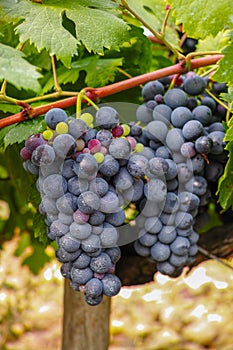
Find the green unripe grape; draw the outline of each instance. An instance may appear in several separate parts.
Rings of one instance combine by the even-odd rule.
[[[137,143],[137,144],[134,149],[135,152],[142,152],[144,148],[144,145],[141,143]]]
[[[80,117],[80,119],[84,121],[88,127],[92,127],[93,125],[93,120],[94,120],[93,116],[89,113],[83,113]]]
[[[93,155],[97,162],[98,163],[102,163],[103,162],[105,158],[103,154],[104,153],[98,152]]]
[[[46,129],[43,133],[43,138],[46,140],[50,140],[53,136],[53,131],[49,129],[47,131]]]
[[[126,136],[130,134],[130,128],[127,124],[123,124],[121,125],[124,131],[123,134],[123,136]]]
[[[68,125],[64,122],[60,122],[56,125],[56,129],[55,129],[57,134],[64,134],[68,133],[68,129],[69,129]]]

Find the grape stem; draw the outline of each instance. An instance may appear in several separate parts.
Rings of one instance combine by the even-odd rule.
[[[69,96],[69,97],[73,96],[77,96],[78,94],[77,92],[71,91],[63,91],[59,92],[56,92],[48,94],[41,96],[30,98],[22,101],[25,103],[31,103],[40,101],[50,99],[58,99],[60,97],[65,96]]]
[[[1,88],[0,95],[5,95],[5,93],[7,85],[7,80],[5,79],[2,84]]]
[[[91,92],[99,98],[109,96],[134,87],[140,86],[140,84],[144,84],[149,81],[154,80],[165,77],[170,75],[179,74],[183,74],[187,72],[188,68],[184,65],[178,62],[177,64],[155,71],[144,74],[125,80],[102,87],[98,88],[94,88],[88,87],[84,89],[86,93]],[[27,120],[29,118],[33,118],[38,116],[44,114],[53,108],[62,108],[64,109],[75,105],[77,101],[77,97],[78,93],[75,93],[75,96],[70,97],[41,106],[29,109],[28,100],[24,101],[18,101],[14,99],[8,102],[23,106],[26,109],[16,114],[0,119],[0,129],[13,124]],[[191,70],[206,66],[212,65],[217,63],[224,55],[214,55],[195,59],[190,61],[190,68]],[[86,95],[82,97],[89,103],[93,102],[90,99],[88,100]],[[36,100],[41,100],[45,97],[43,96]],[[7,101],[6,96],[5,95],[3,101]],[[64,92],[60,94],[64,96]],[[1,94],[0,99],[1,101]]]
[[[0,92],[0,102],[3,101],[1,102],[6,102],[10,104],[13,104],[18,105],[24,108],[25,109],[31,109],[31,108],[29,104],[23,101],[18,100],[14,98],[10,97],[6,95],[5,94],[5,93]]]
[[[205,51],[201,52],[193,52],[189,53],[186,57],[186,62],[190,62],[194,57],[201,56],[213,55],[217,55],[221,54],[220,51]]]
[[[210,97],[214,99],[214,100],[228,111],[229,111],[230,114],[231,112],[231,111],[229,107],[222,101],[218,98],[210,91],[208,90],[210,89],[205,89],[205,90]]]
[[[179,47],[183,47],[182,46],[187,38],[187,34],[185,33],[184,33],[181,38],[179,43]]]
[[[82,108],[82,102],[83,100],[87,102],[91,105],[97,110],[100,108],[87,96],[86,95],[86,88],[83,88],[78,94],[76,104],[76,118],[78,119],[80,117]]]
[[[173,75],[175,76],[173,77],[170,85],[169,88],[170,89],[174,88],[175,84],[179,78],[180,76],[180,74],[175,74],[177,75]]]
[[[199,75],[204,78],[204,77],[212,75],[216,70],[217,68],[217,66],[215,66],[210,69],[201,74]]]
[[[89,97],[84,94],[83,97],[83,99],[91,105],[97,110],[99,110],[99,108]]]
[[[62,90],[59,84],[56,70],[55,56],[53,55],[51,55],[51,61],[53,74],[54,82],[54,87],[56,92],[62,92]]]
[[[229,124],[229,123],[232,113],[231,115],[230,107],[227,111],[226,116],[226,122],[228,126]]]
[[[169,10],[167,11],[164,22],[162,26],[162,31],[164,31],[160,33],[154,30],[141,16],[130,7],[126,0],[122,0],[121,2],[122,6],[123,7],[127,10],[137,19],[142,23],[144,27],[148,29],[154,36],[156,38],[164,44],[179,60],[185,60],[185,56],[182,54],[164,37],[164,33],[167,20],[167,16],[169,15]]]
[[[83,96],[84,94],[83,90],[81,90],[77,97],[76,104],[76,119],[78,119],[79,118],[81,114],[81,109],[83,108],[81,108]]]
[[[131,79],[132,77],[132,75],[131,75],[124,70],[118,67],[117,68],[116,67],[117,71],[126,76],[126,77]],[[142,87],[140,88],[143,88],[143,85],[142,84],[138,86]]]
[[[132,78],[125,81],[120,81],[116,83],[108,85],[104,87],[95,89],[95,93],[101,98],[135,87],[145,83],[149,81],[158,79],[162,78],[166,76],[177,74],[183,74],[189,71],[187,67],[181,63],[177,63],[177,64],[148,73],[137,76]],[[191,70],[202,67],[210,65],[215,64],[224,56],[222,55],[216,55],[214,56],[209,56],[192,60],[191,59],[190,66]]]
[[[118,67],[116,67],[117,71],[122,74],[128,78],[132,78],[132,75],[131,75],[124,70]]]
[[[166,14],[162,25],[161,32],[162,37],[164,38],[166,27],[169,15],[170,15],[170,12],[171,10],[169,5],[167,8],[166,6]]]

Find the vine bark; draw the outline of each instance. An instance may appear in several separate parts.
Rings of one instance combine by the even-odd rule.
[[[177,74],[183,74],[190,70],[198,68],[215,64],[224,56],[220,54],[218,55],[212,55],[204,57],[191,60],[186,65],[186,62],[181,62],[169,67],[163,68],[159,70],[141,75],[125,80],[102,87],[98,88],[86,88],[86,91],[90,91],[95,97],[101,98],[112,95],[119,92],[138,86],[152,80],[155,80],[167,76]],[[77,97],[75,96],[52,102],[48,104],[33,108],[29,107],[25,108],[20,112],[11,116],[0,119],[0,129],[10,125],[31,119],[44,114],[53,108],[66,108],[76,105]],[[18,101],[17,105],[21,105],[25,102],[21,101]],[[4,95],[1,99],[4,100]]]
[[[96,306],[89,306],[85,301],[82,293],[74,291],[70,285],[69,280],[66,278],[64,286],[64,305],[63,328],[62,350],[107,350],[109,343],[109,328],[110,306],[110,297],[104,297],[102,303]]]

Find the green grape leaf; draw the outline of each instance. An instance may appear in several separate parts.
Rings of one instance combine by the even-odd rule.
[[[72,58],[77,52],[77,42],[75,38],[62,26],[62,19],[61,12],[57,11],[52,8],[39,5],[35,5],[30,12],[26,17],[24,22],[17,26],[17,31],[20,36],[20,40],[24,42],[28,39],[36,45],[39,51],[46,47],[49,50],[50,54],[56,54],[57,58],[61,60],[65,66],[69,66]]]
[[[152,0],[137,0],[139,1],[131,0],[126,1],[129,5],[135,12],[138,15],[156,32],[160,32],[166,15],[165,0],[159,0],[156,1]],[[168,18],[165,34],[167,40],[172,43],[176,47],[178,47],[178,34],[176,30],[174,30],[174,24],[172,18]],[[152,33],[147,33],[150,34]]]
[[[124,21],[117,17],[111,9],[116,7],[109,1],[98,2],[83,0],[80,5],[70,0],[65,2],[60,0],[46,0],[41,4],[26,0],[22,0],[16,3],[11,0],[9,2],[3,0],[0,6],[0,14],[5,15],[10,21],[24,20],[17,23],[16,31],[19,35],[22,42],[29,40],[34,43],[39,51],[46,47],[50,54],[55,54],[62,62],[65,66],[70,67],[71,59],[77,53],[77,45],[84,44],[88,50],[100,54],[104,54],[104,48],[110,48],[118,49],[125,41],[129,40],[129,36],[128,32],[130,28]],[[63,13],[69,19],[74,22],[76,31],[76,38],[63,25]],[[98,29],[93,34],[93,25]]]
[[[113,82],[117,71],[117,67],[122,66],[122,58],[114,58],[110,59],[100,59],[96,62],[96,66],[95,70],[88,70],[86,76],[85,81],[88,86],[94,87],[98,87],[103,86],[110,82]]]
[[[38,68],[28,62],[23,58],[24,54],[16,49],[6,45],[0,43],[0,80],[6,79],[7,81],[11,83],[18,88],[21,89],[22,87],[27,90],[39,91],[40,87],[38,80],[42,76],[37,70]]]
[[[141,0],[137,1],[133,0],[128,0],[127,2],[130,7],[131,8],[148,24],[155,30],[157,31],[161,29],[161,26],[165,17],[166,12],[164,0],[159,0],[155,2],[154,0]]]
[[[16,32],[19,34],[21,43],[29,39],[31,43],[34,43],[39,51],[45,48],[52,54],[56,54],[57,58],[61,60],[65,66],[69,66],[73,55],[77,54],[77,41],[62,25],[62,13],[61,8],[51,7],[36,3],[31,1],[23,0],[19,2],[3,0],[0,9],[0,13],[4,14],[9,21],[16,21],[20,19],[24,19],[24,22],[20,21],[16,28]]]
[[[31,271],[31,272],[35,274],[35,275],[39,273],[42,268],[43,268],[45,264],[51,260],[51,258],[46,254],[44,245],[43,245],[36,240],[32,242],[33,253],[29,256],[23,260],[22,265],[27,265]]]
[[[219,31],[229,26],[231,27],[233,22],[233,5],[232,0],[218,1],[220,0],[208,0],[203,2],[202,0],[169,0],[168,2],[171,6],[172,10],[176,20],[176,24],[183,23],[183,29],[186,34],[191,37],[203,39],[209,35],[217,35]]]
[[[222,52],[224,56],[219,62],[219,67],[215,74],[213,75],[213,79],[214,79],[219,82],[227,82],[232,85],[233,85],[233,71],[232,67],[233,47],[233,30],[232,30],[228,32],[227,31],[226,37],[230,38],[229,39],[228,45],[223,48]]]
[[[223,46],[224,40],[224,34],[223,32],[219,32],[214,38],[212,35],[207,36],[205,39],[201,40],[199,40],[196,46],[196,50],[197,52],[216,51],[221,50]]]
[[[218,200],[223,209],[226,210],[231,207],[233,210],[233,170],[232,172],[233,166],[233,156],[232,152],[233,148],[233,143],[232,141],[228,143],[227,148],[230,152],[229,153],[229,158],[225,167],[224,172],[224,173],[219,180],[218,189],[218,194],[219,198]]]
[[[70,83],[74,84],[78,79],[81,71],[86,71],[85,83],[89,86],[95,87],[102,86],[106,85],[108,82],[113,81],[115,76],[117,67],[122,65],[122,58],[108,59],[102,59],[98,56],[92,56],[76,61],[72,62],[70,70],[65,67],[59,67],[57,70],[57,75],[59,84],[65,84]],[[43,89],[43,93],[50,91],[54,86],[54,81],[53,76],[50,76],[45,85]]]
[[[14,125],[8,125],[10,126],[6,126],[5,128],[0,129],[0,155],[1,157],[1,152],[4,152],[5,147],[5,143],[4,141],[5,137],[9,131],[13,128],[14,128]]]
[[[228,102],[229,105],[232,112],[233,112],[233,86],[229,86],[228,91],[227,93],[221,93],[220,97],[225,101]]]
[[[28,62],[42,69],[46,69],[44,70],[49,71],[51,70],[51,58],[48,51],[45,49],[38,51],[34,44],[30,44],[29,39],[24,45],[23,49],[23,53],[26,55],[27,59]]]
[[[118,51],[109,50],[105,55],[106,58],[121,58],[123,61],[122,69],[126,71],[129,75],[134,76],[147,72],[151,70],[152,55],[153,50],[152,49],[152,45],[150,41],[144,34],[144,32],[142,28],[137,27],[133,25],[130,34],[131,34],[131,38],[129,43],[125,43]]]
[[[116,8],[117,7],[116,3],[115,3],[111,0],[79,0],[79,5],[86,6],[86,7],[88,6],[92,8],[112,9]],[[50,2],[51,2],[51,0],[47,0]]]
[[[43,245],[47,246],[50,242],[50,240],[47,235],[46,230],[45,217],[37,210],[34,215],[33,220],[33,231],[34,237],[38,239]],[[32,203],[35,208],[38,208],[41,201],[41,196],[36,187],[36,185],[34,181],[30,187],[28,198],[29,202]]]
[[[10,145],[17,143],[20,143],[26,140],[30,135],[38,133],[44,130],[45,128],[44,121],[42,117],[40,117],[34,119],[17,124],[17,125],[10,129],[4,137],[4,147],[6,148]]]
[[[1,18],[0,23],[0,42],[6,45],[13,46],[11,47],[15,47],[18,45],[19,41],[18,35],[16,35],[15,30],[15,25],[11,24],[13,23],[4,22]]]
[[[47,246],[50,242],[50,241],[47,235],[46,230],[45,217],[42,215],[37,211],[33,219],[33,231],[34,237],[38,239],[43,245]]]
[[[223,209],[226,210],[231,207],[233,210],[233,117],[232,117],[228,124],[228,128],[226,132],[225,139],[228,142],[226,146],[226,150],[229,152],[228,155],[228,160],[224,170],[224,173],[219,180],[218,186],[218,190],[217,192],[219,196],[218,200]]]
[[[142,29],[138,27],[133,26],[131,32],[131,39],[129,44],[126,48],[126,46],[121,50],[124,55],[124,68],[126,67],[128,72],[133,76],[148,72],[151,68],[152,56],[152,51],[153,51],[151,42],[150,42]]]
[[[108,12],[103,11],[98,9],[91,9],[83,7],[77,5],[73,3],[73,8],[69,9],[67,7],[66,13],[67,17],[71,19],[76,25],[76,33],[78,41],[83,43],[89,52],[94,51],[92,52],[104,55],[104,48],[120,49],[118,47],[130,39],[128,33],[129,28],[127,24],[123,21],[114,15]],[[93,23],[97,29],[94,34],[90,28],[93,28]]]
[[[19,21],[24,18],[28,11],[26,7],[26,1],[20,1],[16,3],[15,0],[1,0],[0,3],[0,12],[1,18],[4,18],[4,21],[9,22],[17,23]],[[29,8],[32,4],[32,2],[28,2],[28,3]]]
[[[3,103],[5,102],[1,103],[0,104],[0,110],[4,113],[10,112],[11,113],[15,113],[13,114],[20,112],[21,108],[21,107],[16,105],[12,105],[8,103]]]

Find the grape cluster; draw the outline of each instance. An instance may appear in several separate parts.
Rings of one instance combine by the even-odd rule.
[[[120,259],[121,251],[117,244],[119,236],[117,228],[125,222],[125,211],[121,208],[123,196],[130,203],[132,194],[136,199],[143,196],[143,182],[137,180],[139,174],[127,171],[128,158],[132,167],[134,158],[143,145],[136,142],[135,137],[129,136],[130,128],[127,124],[120,124],[118,112],[110,106],[103,106],[96,111],[95,120],[90,113],[84,113],[77,119],[69,116],[61,109],[55,108],[50,110],[45,116],[45,121],[47,128],[43,133],[31,135],[26,141],[24,146],[21,150],[21,155],[24,160],[24,169],[33,174],[38,175],[37,188],[41,196],[41,202],[39,206],[40,213],[45,216],[48,237],[57,242],[58,246],[56,257],[62,264],[61,271],[63,276],[69,278],[74,289],[82,291],[88,304],[95,305],[100,303],[104,294],[108,296],[116,295],[121,287],[121,282],[115,274],[115,264]],[[120,198],[121,192],[126,193]],[[135,191],[128,192],[133,187]],[[95,121],[96,128],[92,127]]]
[[[197,244],[198,238],[197,230],[202,219],[202,215],[206,213],[211,194],[211,189],[216,187],[218,179],[222,175],[227,158],[224,139],[225,134],[222,122],[226,113],[225,109],[212,98],[205,94],[205,90],[209,81],[194,74],[190,73],[180,78],[175,87],[167,89],[170,82],[167,78],[147,83],[142,90],[142,95],[144,102],[137,110],[137,118],[143,126],[141,135],[135,137],[154,153],[149,161],[149,171],[145,174],[150,180],[144,189],[146,199],[158,203],[158,199],[152,196],[157,196],[163,187],[156,188],[156,182],[161,176],[164,186],[164,203],[160,211],[154,208],[151,212],[151,203],[145,200],[145,207],[140,203],[141,216],[136,219],[137,226],[141,228],[140,238],[135,242],[135,250],[139,255],[148,257],[156,261],[158,270],[162,273],[175,277],[181,273],[185,265],[189,265],[193,263],[198,250]],[[217,94],[225,90],[227,85],[214,83],[213,92]],[[149,190],[145,190],[147,185]]]
[[[63,109],[52,108],[45,116],[46,129],[43,133],[31,135],[26,141],[21,153],[25,170],[37,176],[37,188],[41,196],[40,213],[45,216],[48,237],[57,242],[56,258],[62,263],[61,272],[64,277],[69,278],[74,289],[83,292],[86,302],[92,306],[100,303],[104,295],[115,296],[121,288],[121,281],[115,274],[115,266],[121,255],[120,245],[134,241],[134,248],[137,253],[156,262],[157,270],[172,277],[178,276],[185,266],[193,263],[197,250],[198,235],[195,230],[198,225],[198,220],[204,212],[209,201],[211,184],[216,184],[223,171],[226,160],[224,137],[225,133],[221,123],[226,111],[204,92],[209,81],[191,73],[179,78],[176,87],[168,89],[171,81],[170,77],[147,83],[142,90],[143,104],[136,109],[136,120],[126,124],[120,123],[118,111],[110,106],[101,106],[94,115],[87,113],[82,113],[78,119],[68,115]],[[133,208],[138,214],[135,221],[136,240],[120,229],[126,226],[126,214],[129,207]],[[217,85],[212,89],[216,95],[225,88]]]

